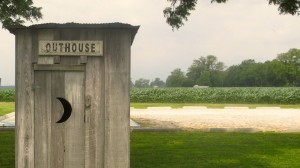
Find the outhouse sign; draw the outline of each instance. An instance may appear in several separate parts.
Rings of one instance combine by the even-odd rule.
[[[101,41],[40,41],[39,44],[39,55],[67,55],[72,56],[76,55],[95,56],[102,56],[103,54],[103,42]]]
[[[68,23],[66,24],[47,24],[33,25],[28,27],[22,26],[10,27],[10,32],[14,34],[16,39],[16,136],[16,162],[15,168],[120,168],[130,168],[130,162],[130,117],[130,48],[139,27],[120,23],[98,24],[84,24]]]

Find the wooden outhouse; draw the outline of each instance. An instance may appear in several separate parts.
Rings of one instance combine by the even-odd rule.
[[[120,23],[98,24],[79,24],[75,23],[57,24],[52,23],[27,26],[15,26],[8,29],[15,35],[16,55],[16,168],[122,168],[130,168],[130,143],[129,139],[130,134],[130,48],[139,27]]]

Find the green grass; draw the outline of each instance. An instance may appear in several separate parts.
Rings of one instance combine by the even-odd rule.
[[[255,167],[260,168],[289,168],[300,167],[300,134],[292,133],[283,134],[271,133],[213,133],[191,132],[131,132],[131,168],[202,168],[240,168],[251,168]],[[14,168],[14,132],[10,131],[0,131],[0,168]]]
[[[4,115],[15,111],[15,103],[13,102],[0,102],[0,116],[3,116]]]
[[[247,107],[251,108],[262,107],[272,107],[291,108],[300,108],[300,104],[296,105],[291,105],[273,104],[220,104],[214,103],[216,104],[204,103],[131,103],[130,105],[131,107],[143,109],[149,107],[164,107],[168,106],[174,108],[181,108],[184,106],[205,106],[209,108],[215,108],[234,107]]]
[[[220,168],[235,168],[239,167],[244,168],[251,168],[255,167],[260,168],[275,168],[300,167],[300,134],[286,134],[264,133],[212,133],[190,132],[154,132],[150,133],[134,132],[131,135],[131,168],[151,168],[155,167],[160,168]]]
[[[12,131],[0,131],[0,168],[14,168],[15,157],[15,153],[14,149],[15,145],[14,141],[15,137],[15,133]]]

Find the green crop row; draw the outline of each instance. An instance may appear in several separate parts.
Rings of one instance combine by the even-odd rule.
[[[145,88],[141,89],[137,88],[133,88],[131,91],[131,102],[140,103],[212,103],[249,104],[300,104],[300,88],[295,87],[291,88],[274,88],[276,87],[268,88],[248,88],[237,87],[233,88]]]
[[[0,102],[14,102],[15,100],[15,90],[0,90]]]
[[[300,104],[300,87],[292,87],[290,88],[286,87],[276,88],[278,87],[262,88],[248,88],[236,87],[234,88],[135,88],[131,89],[131,102],[136,103],[219,103],[242,104]],[[0,102],[11,102],[15,101],[15,90],[0,90]]]

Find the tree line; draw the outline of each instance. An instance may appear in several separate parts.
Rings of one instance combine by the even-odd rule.
[[[132,86],[139,87],[188,87],[192,87],[196,85],[200,86],[219,87],[277,87],[300,86],[300,49],[293,48],[288,51],[289,52],[278,54],[275,60],[262,62],[256,62],[252,59],[244,60],[240,64],[231,66],[227,68],[223,62],[218,61],[217,57],[213,55],[203,56],[193,61],[192,65],[189,66],[186,73],[179,68],[174,69],[164,82],[158,78],[151,82],[149,80],[141,78],[141,79],[135,81],[135,85],[132,82]]]

